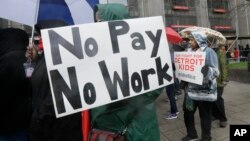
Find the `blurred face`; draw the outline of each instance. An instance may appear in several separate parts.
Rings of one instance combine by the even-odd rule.
[[[191,44],[192,49],[199,47],[198,46],[198,45],[194,38],[190,38],[189,41],[190,46]]]

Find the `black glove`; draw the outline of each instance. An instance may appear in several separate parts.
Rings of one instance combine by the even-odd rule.
[[[204,77],[207,76],[209,68],[206,64],[205,66],[202,67],[201,71]]]
[[[180,83],[180,89],[183,89],[184,90],[188,83],[187,82],[182,80]]]

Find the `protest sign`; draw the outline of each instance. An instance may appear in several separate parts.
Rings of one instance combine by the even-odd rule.
[[[201,69],[205,64],[205,53],[203,52],[175,52],[174,55],[174,61],[176,69],[176,77],[182,80],[193,83],[197,84],[202,85],[203,78],[203,74],[201,73]]]
[[[117,21],[103,22],[79,25],[56,28],[42,30],[42,36],[45,54],[46,63],[56,115],[58,117],[64,116],[103,105],[118,101],[142,94],[146,93],[173,83],[173,74],[168,45],[165,32],[162,18],[160,16],[156,17],[142,18]]]

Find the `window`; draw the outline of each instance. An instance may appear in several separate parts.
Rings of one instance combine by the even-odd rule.
[[[180,6],[195,7],[195,0],[165,0],[165,3],[168,3],[172,5],[173,7],[175,5]]]
[[[226,9],[227,11],[228,7],[228,0],[208,0],[208,8],[215,9]]]
[[[192,26],[197,25],[196,17],[194,16],[189,16],[175,15],[171,15],[173,16],[168,16],[166,19],[166,26],[170,26],[171,27],[179,30],[180,29],[181,29]]]

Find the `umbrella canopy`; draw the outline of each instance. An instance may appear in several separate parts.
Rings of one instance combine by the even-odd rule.
[[[210,44],[215,44],[216,46],[223,45],[226,43],[226,39],[224,35],[221,33],[212,29],[203,27],[193,26],[195,27],[189,27],[184,29],[179,32],[179,34],[180,34],[182,38],[187,38],[189,37],[191,32],[196,31],[200,31],[204,32],[207,36],[208,40]]]
[[[37,23],[36,22],[37,16],[42,19],[47,19],[53,16],[59,18],[59,16],[63,15],[64,14],[69,15],[70,12],[74,23],[75,24],[77,24],[90,23],[94,21],[93,14],[93,10],[91,6],[94,5],[100,1],[96,0],[92,1],[88,0],[89,1],[83,0],[0,0],[0,17],[6,19],[14,21],[23,24],[27,25],[32,26]],[[39,8],[41,11],[37,12]],[[61,15],[57,16],[59,12]],[[68,24],[74,24],[72,22]],[[72,19],[67,19],[68,21]]]
[[[173,44],[177,44],[183,41],[182,37],[174,30],[172,28],[168,27],[165,28],[167,38],[169,42]]]

